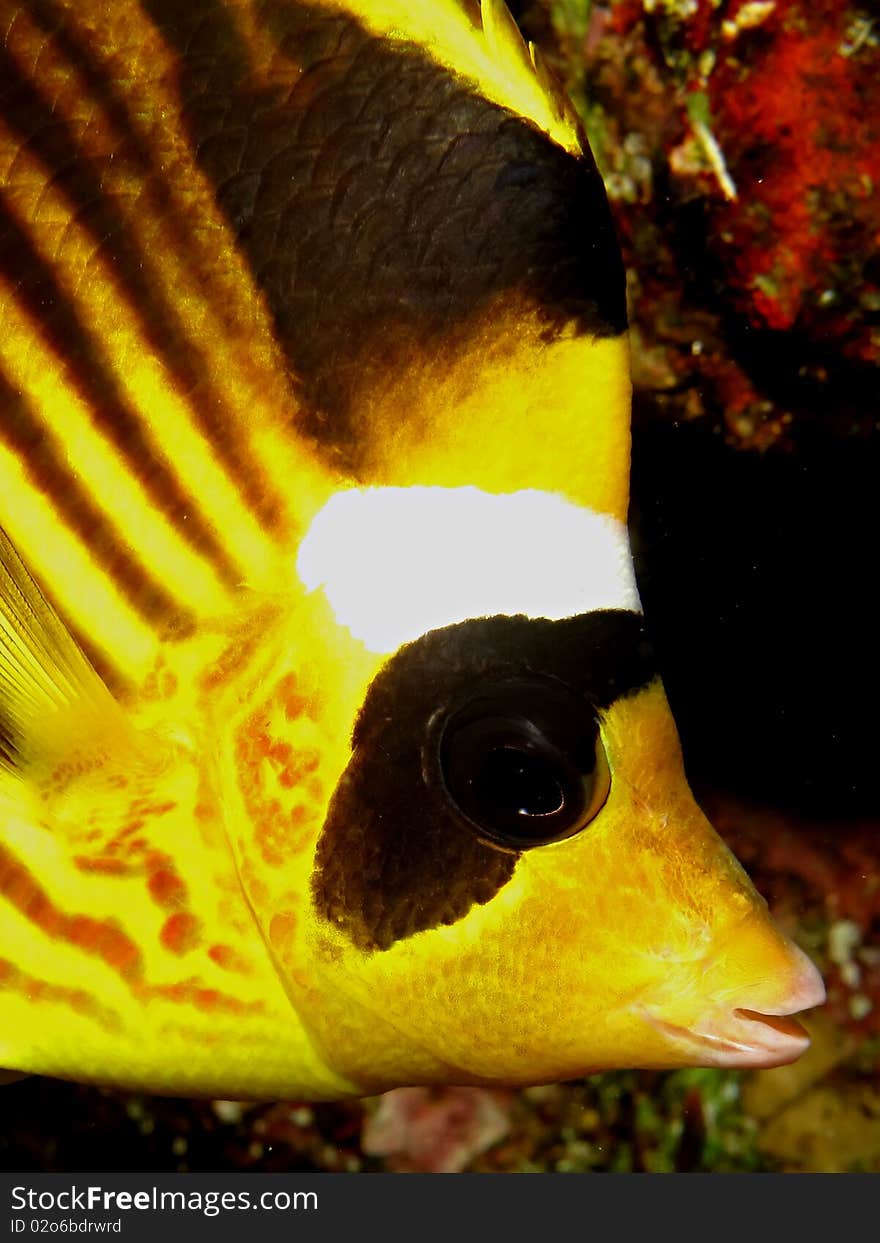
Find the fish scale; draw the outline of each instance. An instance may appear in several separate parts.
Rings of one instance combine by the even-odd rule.
[[[572,107],[499,1],[325,0],[0,0],[0,751],[0,1066],[171,1093],[330,1098],[408,1083],[541,1083],[615,1065],[774,1065],[799,1055],[807,1039],[787,1016],[822,1000],[816,969],[772,926],[763,903],[694,804],[641,614],[626,532],[630,389],[623,272],[603,187]]]

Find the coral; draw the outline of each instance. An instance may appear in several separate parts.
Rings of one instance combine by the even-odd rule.
[[[865,6],[826,0],[614,0],[607,4],[553,0],[558,69],[582,106],[589,136],[612,198],[631,279],[631,312],[639,346],[664,356],[663,382],[636,357],[636,389],[652,398],[656,418],[707,419],[735,444],[757,449],[792,440],[799,420],[817,420],[847,433],[873,434],[880,358],[880,73],[880,29]]]
[[[475,1158],[504,1137],[510,1129],[507,1096],[474,1088],[453,1088],[442,1090],[416,1087],[393,1090],[381,1097],[375,1112],[367,1119],[362,1136],[363,1150],[367,1155],[386,1157],[388,1169],[399,1172],[449,1173],[461,1171]]]
[[[739,307],[753,325],[779,331],[794,329],[859,361],[880,365],[880,259],[880,201],[875,190],[880,182],[880,45],[870,17],[833,0],[807,5],[779,0],[758,30],[744,32],[715,67],[707,86],[716,131],[741,192],[739,204],[717,204],[712,211],[712,229],[722,241],[721,265]]]

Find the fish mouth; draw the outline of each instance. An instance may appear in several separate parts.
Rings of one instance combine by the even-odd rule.
[[[788,938],[778,937],[774,942],[752,944],[750,952],[747,940],[740,931],[736,944],[737,955],[732,962],[753,961],[749,982],[743,981],[734,989],[718,986],[725,975],[729,977],[731,957],[721,945],[720,951],[707,960],[702,979],[707,994],[716,993],[716,1000],[699,1009],[692,998],[693,1010],[667,996],[665,1004],[643,1005],[642,1016],[694,1065],[723,1068],[764,1069],[785,1065],[798,1059],[809,1047],[810,1037],[802,1025],[793,1017],[823,1004],[827,998],[824,981],[809,957]],[[685,1023],[671,1021],[686,1015]],[[753,1003],[738,1006],[737,1001]]]
[[[652,1025],[679,1046],[684,1045],[689,1053],[703,1065],[721,1068],[766,1069],[787,1064],[801,1056],[809,1046],[810,1038],[803,1026],[790,1016],[766,1014],[738,1007],[723,1020],[719,1019],[700,1027],[690,1028],[665,1021],[646,1011],[645,1016]]]

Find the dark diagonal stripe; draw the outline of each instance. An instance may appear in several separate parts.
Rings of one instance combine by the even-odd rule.
[[[195,626],[194,618],[163,586],[158,583],[127,549],[123,535],[94,502],[87,491],[72,472],[56,439],[6,377],[0,371],[0,440],[17,455],[31,483],[48,498],[68,528],[81,542],[91,557],[111,578],[132,607],[156,629],[163,630],[180,638],[192,633]]]
[[[222,543],[198,511],[193,498],[156,457],[137,412],[129,407],[113,369],[81,318],[76,307],[60,287],[55,276],[9,210],[0,191],[0,271],[16,288],[16,297],[68,373],[72,387],[85,402],[101,434],[121,452],[133,475],[140,481],[158,510],[172,522],[180,537],[211,562],[229,585],[238,585],[242,574],[228,555]]]
[[[265,0],[258,7],[265,34],[277,48],[273,74],[287,61],[289,69],[283,88],[261,79],[249,62],[248,47],[223,0],[140,0],[179,56],[183,119],[194,149],[272,311],[277,335],[291,363],[315,437],[350,455],[365,416],[361,399],[372,378],[442,349],[449,339],[467,339],[468,327],[503,293],[534,305],[551,335],[573,323],[582,334],[611,337],[623,331],[626,321],[623,271],[602,182],[591,157],[572,157],[529,121],[487,100],[414,46],[371,36],[352,18],[293,0]]]
[[[56,106],[43,97],[10,56],[0,46],[0,110],[5,121],[46,168],[48,177],[66,195],[77,223],[86,229],[109,261],[146,338],[174,380],[179,394],[190,399],[193,419],[204,433],[233,486],[263,523],[274,528],[280,520],[281,507],[230,418],[225,397],[197,340],[189,339],[175,308],[151,279],[151,260],[132,243],[130,231],[112,198],[105,194],[101,180],[101,161],[81,151],[76,135]],[[36,0],[32,15],[83,79],[121,142],[113,158],[127,163],[143,180],[179,252],[192,270],[192,247],[183,218],[171,201],[169,189],[149,149],[137,133],[125,102],[71,28],[69,16],[60,14],[50,0]]]
[[[120,701],[137,692],[139,688],[93,641],[90,636],[83,632],[67,615],[66,611],[46,584],[40,581],[41,590],[78,647],[82,652],[88,662],[113,696]]]

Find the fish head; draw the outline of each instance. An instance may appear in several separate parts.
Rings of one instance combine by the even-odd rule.
[[[768,1067],[794,1060],[809,1044],[803,1029],[788,1016],[824,1001],[822,980],[808,958],[774,926],[766,904],[698,807],[687,783],[677,733],[639,611],[627,585],[619,583],[602,608],[553,618],[501,611],[437,625],[378,659],[360,704],[351,706],[353,732],[321,813],[303,905],[295,922],[267,921],[269,940],[297,1011],[327,1066],[365,1092],[404,1083],[529,1083],[559,1081],[614,1067]],[[380,646],[351,599],[339,608],[353,653],[367,641]]]

